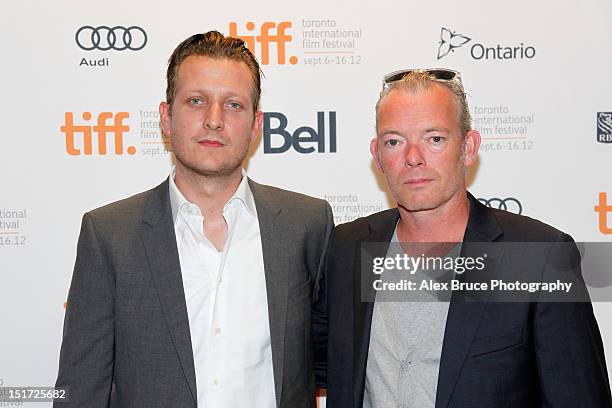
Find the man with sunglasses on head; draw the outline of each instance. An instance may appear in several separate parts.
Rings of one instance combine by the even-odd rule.
[[[426,290],[422,293],[406,292],[405,297],[387,297],[379,290],[391,272],[373,278],[371,265],[376,259],[393,260],[397,256],[431,253],[455,258],[477,253],[478,245],[502,245],[510,243],[543,243],[545,248],[566,244],[565,248],[576,249],[570,236],[533,219],[486,207],[466,190],[466,169],[476,161],[481,137],[472,127],[465,93],[458,73],[449,69],[399,71],[386,76],[376,108],[376,136],[370,143],[371,153],[398,206],[335,228],[328,252],[325,285],[328,318],[327,407],[331,408],[554,407],[612,407],[602,341],[587,294],[579,301],[553,302],[513,302],[509,299],[495,303],[484,298],[470,298],[460,291]],[[519,265],[522,251],[538,245],[527,244],[496,258],[494,250],[483,265],[503,266],[503,260]],[[435,283],[441,285],[458,276],[456,270],[439,276]],[[572,261],[570,273],[580,287],[580,270]],[[537,249],[529,260],[547,269]],[[470,281],[479,275],[466,273],[457,281]],[[572,250],[555,252],[566,262]],[[426,277],[421,270],[415,276]]]
[[[259,110],[261,72],[258,63],[241,39],[226,37],[214,30],[187,38],[172,52],[167,71],[166,100],[160,104],[161,128],[170,140],[176,163],[168,178],[151,190],[86,213],[83,219],[72,280],[68,298],[56,387],[67,388],[69,401],[56,400],[56,407],[192,408],[199,407],[281,408],[316,407],[313,329],[313,304],[327,242],[334,224],[330,206],[325,201],[253,182],[242,167],[250,147],[260,131],[263,113]]]

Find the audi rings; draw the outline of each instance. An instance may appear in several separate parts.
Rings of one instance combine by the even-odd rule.
[[[141,27],[135,26],[126,27],[118,26],[111,27],[105,26],[100,26],[96,27],[90,26],[83,26],[76,31],[75,38],[77,44],[82,50],[89,51],[96,49],[102,51],[115,50],[120,51],[128,49],[134,51],[140,50],[144,48],[147,42],[147,34]]]
[[[488,207],[513,212],[517,214],[522,214],[522,206],[520,202],[515,198],[510,197],[505,199],[495,198],[486,199],[482,198],[478,198],[478,202],[479,201],[484,204]]]

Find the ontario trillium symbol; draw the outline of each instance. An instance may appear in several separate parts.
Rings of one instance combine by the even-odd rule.
[[[455,49],[462,46],[472,39],[461,34],[457,34],[453,32],[446,28],[442,27],[441,30],[439,46],[437,59],[440,59],[447,55]]]

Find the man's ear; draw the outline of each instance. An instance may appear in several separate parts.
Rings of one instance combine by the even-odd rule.
[[[164,136],[169,138],[171,135],[171,105],[166,102],[161,102],[159,106],[160,119],[160,123],[162,130]]]
[[[378,141],[377,137],[375,137],[371,140],[370,145],[370,151],[378,169],[383,173],[384,173],[384,171],[381,164],[378,153]]]
[[[251,136],[250,138],[251,142],[255,140],[259,134],[262,128],[263,114],[263,112],[258,110],[255,113],[253,124],[251,132]]]
[[[471,130],[467,132],[463,142],[464,144],[464,150],[463,161],[465,166],[469,166],[475,162],[477,157],[481,141],[481,137],[480,133],[476,130]]]

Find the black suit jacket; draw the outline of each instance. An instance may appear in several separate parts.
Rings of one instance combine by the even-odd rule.
[[[458,293],[452,293],[442,347],[435,407],[476,407],[480,408],[521,407],[612,407],[602,342],[590,302],[464,302]],[[327,298],[328,329],[327,372],[327,408],[362,408],[373,307],[373,302],[362,302],[362,277],[359,267],[360,247],[367,242],[387,242],[373,255],[384,257],[399,216],[398,209],[391,209],[336,227],[331,241],[327,259],[325,289]],[[573,242],[571,237],[539,221],[486,207],[469,194],[470,210],[461,256],[469,256],[477,242]]]

